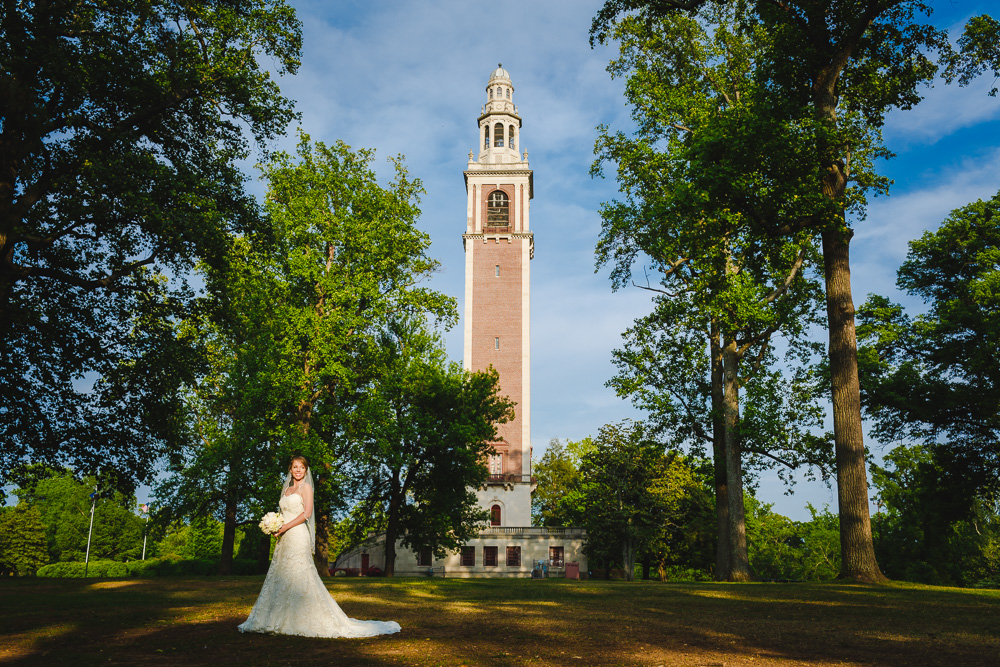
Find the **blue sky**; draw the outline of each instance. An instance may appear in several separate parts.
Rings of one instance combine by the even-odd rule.
[[[304,24],[304,51],[301,72],[280,82],[287,95],[298,101],[302,128],[316,140],[377,149],[377,171],[389,175],[386,157],[403,154],[410,172],[424,181],[421,226],[433,239],[431,254],[443,264],[432,286],[462,301],[464,271],[461,237],[465,223],[464,169],[469,150],[478,145],[477,120],[489,75],[499,61],[510,72],[523,125],[520,146],[529,153],[535,189],[531,218],[536,243],[532,271],[532,439],[537,457],[551,438],[576,439],[595,434],[602,424],[640,415],[604,385],[614,372],[609,356],[632,321],[649,310],[649,296],[637,289],[611,292],[606,270],[595,274],[593,251],[600,227],[598,205],[617,196],[615,180],[594,180],[589,175],[598,124],[627,129],[630,124],[620,81],[612,81],[605,68],[615,51],[607,47],[589,48],[588,29],[601,0],[510,0],[497,6],[451,0],[422,3],[395,1],[349,2],[293,1]],[[884,138],[898,156],[881,170],[896,181],[889,196],[874,200],[852,243],[853,288],[857,304],[872,292],[904,300],[895,288],[895,270],[905,256],[908,241],[937,226],[950,210],[996,193],[1000,185],[1000,99],[985,95],[994,84],[991,76],[966,89],[938,84],[915,110],[891,115]],[[806,519],[805,503],[835,505],[835,494],[818,483],[800,483],[790,498],[774,476],[763,476],[759,496],[793,519]],[[967,16],[980,13],[1000,14],[1000,2],[931,2],[937,26],[960,26]],[[458,361],[462,354],[461,325],[445,336],[450,356]],[[291,149],[291,137],[278,146]]]

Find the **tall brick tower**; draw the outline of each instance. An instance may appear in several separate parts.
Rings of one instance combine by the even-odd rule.
[[[480,150],[476,159],[472,150],[464,173],[467,192],[467,222],[463,240],[465,252],[464,366],[469,370],[483,370],[492,365],[499,373],[501,392],[516,402],[514,421],[500,426],[499,441],[494,444],[497,454],[488,462],[490,473],[488,487],[479,491],[480,505],[491,512],[493,526],[530,526],[531,485],[530,398],[530,261],[533,255],[533,235],[528,224],[533,181],[526,151],[519,154],[521,119],[513,102],[514,87],[507,71],[500,65],[491,74],[486,89],[486,102],[478,119]]]

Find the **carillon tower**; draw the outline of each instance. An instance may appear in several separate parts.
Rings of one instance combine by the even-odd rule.
[[[490,513],[490,523],[454,553],[438,559],[429,548],[416,552],[397,541],[395,574],[407,576],[488,577],[531,577],[542,576],[576,578],[587,572],[586,533],[582,528],[531,526],[531,479],[530,264],[533,254],[533,235],[528,221],[534,177],[520,142],[521,119],[513,101],[514,87],[507,71],[500,66],[491,73],[486,88],[486,101],[478,118],[478,153],[470,150],[464,175],[467,193],[467,216],[463,239],[465,254],[464,367],[475,372],[492,367],[499,372],[500,392],[516,402],[514,421],[500,426],[494,454],[487,463],[490,472],[486,486],[477,490],[479,505]],[[363,574],[383,565],[385,533],[380,533],[338,558],[338,569]]]
[[[530,526],[531,487],[530,400],[530,264],[533,254],[533,236],[528,222],[533,180],[527,152],[521,152],[520,133],[522,122],[513,101],[514,87],[507,71],[500,66],[492,72],[486,87],[486,102],[479,116],[479,152],[470,151],[468,165],[464,173],[467,192],[467,221],[463,239],[465,255],[464,366],[471,370],[483,370],[491,366],[499,372],[501,392],[516,402],[514,421],[500,426],[499,439],[494,445],[497,453],[488,463],[490,475],[486,489],[478,491],[481,505],[491,512],[493,526]]]

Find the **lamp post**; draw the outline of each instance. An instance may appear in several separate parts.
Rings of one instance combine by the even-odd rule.
[[[144,536],[143,545],[142,560],[145,560],[147,540],[148,538],[148,530],[149,508],[148,504],[144,504],[139,507],[141,511],[145,516]]]
[[[96,485],[94,492],[89,495],[92,500],[92,506],[90,518],[90,524],[88,534],[87,549],[85,559],[85,578],[87,577],[89,569],[89,558],[91,543],[93,524],[96,505],[96,500],[98,495]]]

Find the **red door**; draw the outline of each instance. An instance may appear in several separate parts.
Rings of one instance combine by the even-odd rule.
[[[368,572],[369,568],[369,554],[361,554],[361,575],[365,576]]]

